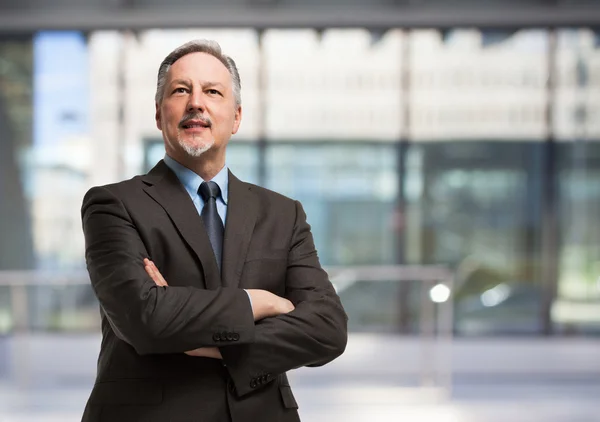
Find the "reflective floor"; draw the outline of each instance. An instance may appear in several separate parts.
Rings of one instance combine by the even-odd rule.
[[[538,384],[528,386],[508,384],[498,387],[465,386],[459,387],[456,396],[448,401],[435,401],[429,394],[422,395],[396,387],[346,387],[342,385],[314,386],[302,385],[295,387],[295,393],[300,405],[300,413],[303,421],[316,422],[334,421],[355,422],[395,421],[476,422],[503,422],[507,421],[538,422],[600,422],[600,409],[597,402],[600,395],[600,383],[584,383],[576,385],[558,385]],[[87,388],[47,388],[25,391],[19,391],[4,384],[0,389],[0,422],[62,422],[79,421],[88,392]]]
[[[353,336],[343,357],[327,367],[294,371],[290,376],[303,422],[386,422],[390,421],[481,422],[600,422],[600,340],[480,340],[476,341],[456,340],[452,350],[453,379],[451,388],[419,388],[417,366],[422,348],[418,340],[384,338],[373,336]],[[20,386],[13,380],[0,381],[0,422],[67,422],[79,420],[93,381],[93,370],[89,364],[93,359],[77,359],[95,352],[97,338],[91,338],[79,344],[79,339],[47,339],[30,339],[27,349],[37,351],[46,350],[45,354],[33,352],[28,356],[29,382]],[[9,348],[23,350],[23,345],[12,344]],[[52,367],[65,376],[59,377],[52,373]],[[49,342],[46,348],[35,342]],[[54,354],[55,349],[71,352]]]

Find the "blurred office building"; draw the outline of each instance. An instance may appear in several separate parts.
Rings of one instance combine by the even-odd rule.
[[[600,77],[595,33],[581,28],[556,32],[554,63],[549,62],[550,33],[538,29],[499,33],[465,29],[370,32],[364,29],[296,30],[268,30],[259,36],[255,30],[147,30],[137,34],[98,30],[86,38],[79,32],[41,32],[28,43],[4,43],[31,59],[32,101],[24,105],[7,95],[5,108],[32,114],[20,124],[32,125],[33,139],[16,143],[14,170],[19,168],[27,220],[32,240],[31,269],[82,269],[84,262],[79,210],[82,196],[90,186],[118,181],[148,171],[164,154],[161,135],[154,122],[154,97],[158,63],[175,47],[193,38],[216,38],[239,65],[243,87],[244,117],[240,132],[231,140],[228,164],[239,177],[300,199],[306,206],[324,265],[334,266],[412,264],[442,264],[463,271],[457,306],[457,330],[466,332],[525,331],[534,334],[543,332],[543,293],[553,281],[557,288],[548,317],[560,328],[587,331],[600,328],[599,252],[600,234],[593,219],[598,210],[597,161],[600,127],[595,117],[600,99],[594,81]],[[544,217],[550,207],[557,207],[560,243],[550,250],[555,280],[543,280],[544,252]],[[395,331],[398,293],[386,294],[391,303],[364,312],[381,311],[381,329]],[[23,77],[6,72],[5,79]],[[553,88],[547,88],[552,70]],[[549,135],[554,141],[550,152],[548,146]],[[548,107],[554,108],[549,122]]]
[[[339,382],[327,393],[343,395],[350,384],[374,385],[366,396],[354,388],[348,397],[363,397],[365,414],[387,420],[496,421],[494,415],[468,403],[484,403],[482,381],[492,386],[496,416],[515,420],[598,421],[591,397],[600,393],[600,170],[600,31],[600,13],[593,1],[454,2],[452,6],[435,1],[351,2],[356,14],[345,14],[341,5],[325,1],[342,15],[323,25],[329,9],[308,2],[303,13],[285,15],[287,2],[248,1],[249,15],[235,14],[232,25],[173,25],[175,12],[193,6],[176,1],[171,14],[151,1],[124,1],[105,9],[101,1],[87,0],[86,18],[64,23],[54,11],[24,19],[24,6],[8,1],[0,35],[0,396],[0,421],[76,420],[92,384],[99,343],[99,306],[87,279],[80,214],[81,201],[88,188],[147,173],[164,155],[163,140],[154,120],[156,79],[159,63],[174,48],[192,39],[214,39],[235,59],[241,75],[243,116],[241,129],[231,140],[226,161],[237,177],[302,201],[322,263],[329,271],[350,318],[350,351],[321,375]],[[32,417],[37,395],[15,392],[51,379],[71,380],[78,403],[57,410],[48,404]],[[300,396],[306,399],[308,420],[353,420],[344,411],[322,404],[312,388],[322,383],[319,376],[297,371]],[[442,388],[448,400],[439,414],[400,405],[414,386]],[[107,24],[119,8],[139,9],[139,19],[126,24]],[[54,372],[45,366],[43,348],[59,350],[61,355]],[[532,391],[541,410],[519,418],[532,404],[521,399]],[[387,9],[397,11],[398,24],[384,17]],[[270,15],[290,18],[273,26]],[[372,413],[379,402],[389,413]],[[553,400],[573,393],[573,401]]]

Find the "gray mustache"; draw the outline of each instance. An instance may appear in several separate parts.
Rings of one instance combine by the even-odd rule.
[[[185,122],[189,120],[198,120],[200,121],[207,126],[210,127],[212,126],[212,121],[207,117],[201,116],[203,115],[193,114],[189,114],[184,116],[181,120],[178,126],[182,126],[184,122]]]

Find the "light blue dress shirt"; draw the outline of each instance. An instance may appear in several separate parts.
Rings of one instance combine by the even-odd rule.
[[[165,155],[164,160],[165,164],[174,172],[190,196],[199,214],[201,214],[205,202],[198,192],[199,187],[204,180],[196,173],[179,163],[169,156]],[[222,220],[225,227],[227,214],[228,184],[228,167],[225,165],[221,170],[212,180],[219,186],[221,193],[220,197],[216,200],[217,209],[218,213]]]
[[[164,160],[165,164],[174,172],[190,196],[200,216],[205,203],[198,191],[199,187],[204,180],[197,174],[173,159],[169,156],[165,155]],[[225,227],[227,213],[228,191],[228,167],[225,165],[221,170],[212,180],[219,186],[221,193],[220,197],[216,200],[217,209],[218,213],[222,220]],[[251,307],[252,307],[252,301],[249,293],[247,292]]]

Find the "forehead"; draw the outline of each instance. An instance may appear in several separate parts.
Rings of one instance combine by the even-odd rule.
[[[169,70],[168,75],[169,80],[178,79],[190,79],[194,81],[221,83],[228,86],[232,83],[231,75],[223,63],[218,59],[210,54],[197,52],[188,54],[180,58],[173,64]]]

